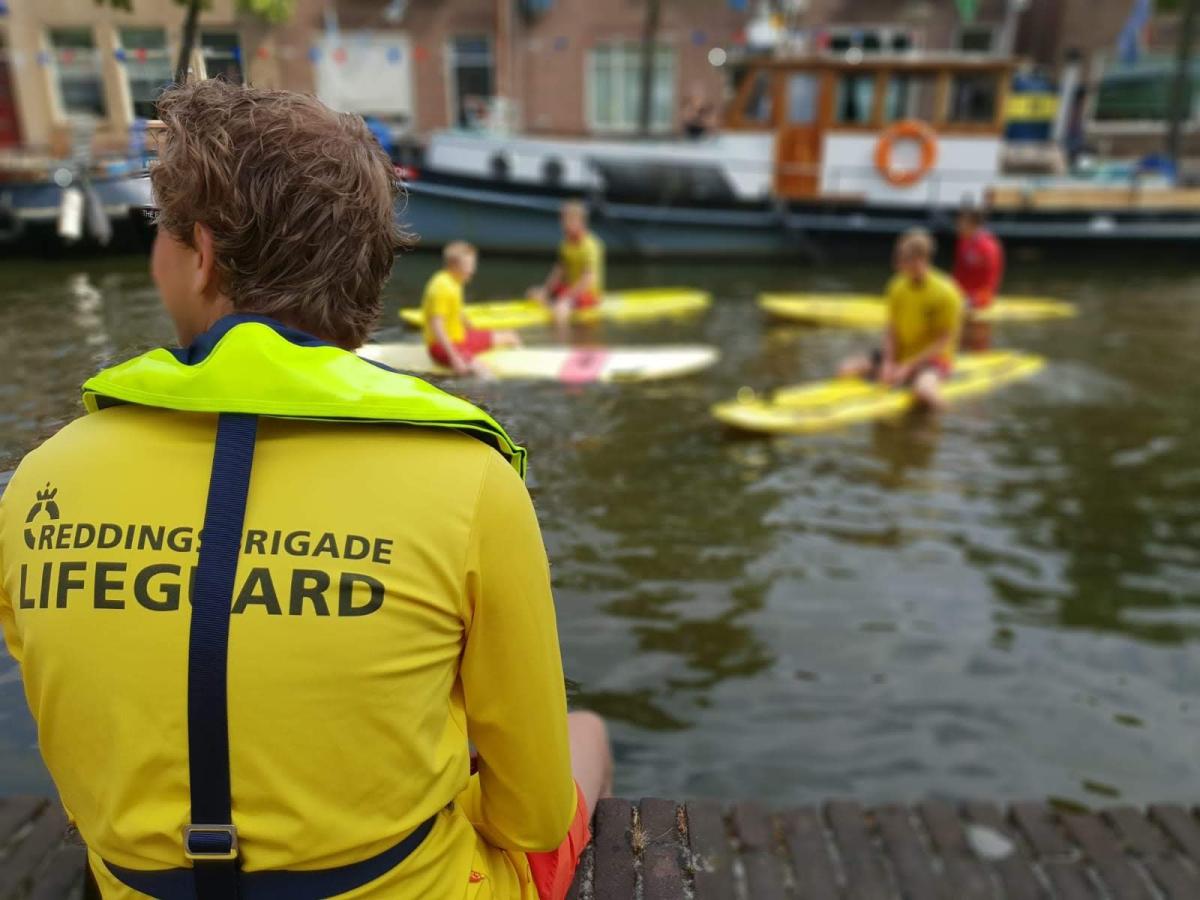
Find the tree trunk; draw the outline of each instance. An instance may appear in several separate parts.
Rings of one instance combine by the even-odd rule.
[[[197,28],[201,0],[189,0],[187,13],[184,24],[181,45],[176,67],[175,82],[180,85],[184,84],[187,79],[191,56],[196,42]]]
[[[646,10],[642,39],[642,46],[639,121],[639,133],[643,136],[649,136],[651,129],[653,102],[656,47],[660,20],[661,0],[646,0]]]
[[[1177,174],[1180,169],[1182,153],[1183,127],[1190,117],[1191,69],[1192,48],[1200,0],[1184,0],[1178,41],[1175,76],[1171,93],[1169,113],[1169,125],[1166,152],[1174,164]]]

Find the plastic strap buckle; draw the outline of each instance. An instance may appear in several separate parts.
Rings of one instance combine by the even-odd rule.
[[[183,827],[183,847],[185,857],[190,860],[203,862],[216,861],[228,861],[237,859],[239,854],[237,831],[235,825],[192,824]]]

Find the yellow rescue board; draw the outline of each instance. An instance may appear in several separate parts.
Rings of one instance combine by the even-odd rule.
[[[711,413],[725,425],[749,431],[772,434],[804,434],[828,430],[860,422],[879,419],[905,412],[916,403],[914,393],[906,388],[892,388],[857,378],[839,378],[781,389],[769,397],[760,397],[744,388],[737,399],[714,406]],[[1039,356],[1007,351],[993,351],[961,356],[952,375],[943,385],[943,396],[950,402],[989,392],[1007,383],[1031,376],[1044,366],[1045,360]]]
[[[873,329],[883,327],[886,321],[886,303],[881,297],[871,295],[848,294],[761,294],[758,301],[761,308],[776,318],[805,324],[832,327]],[[1077,308],[1072,304],[1053,299],[1021,296],[1000,296],[988,309],[972,313],[973,321],[1007,322],[1034,321],[1069,318],[1077,315]]]
[[[703,345],[678,345],[659,347],[536,347],[492,350],[478,355],[476,359],[494,378],[511,379],[549,380],[572,384],[654,380],[683,376],[708,368],[719,359],[719,350]],[[424,345],[411,342],[367,344],[358,351],[361,356],[394,368],[414,372],[450,376],[454,373],[431,360]]]
[[[592,308],[576,311],[572,320],[581,323],[608,321],[627,323],[692,315],[704,311],[711,303],[711,295],[703,291],[686,288],[655,288],[614,292],[606,294],[600,304]],[[466,308],[467,318],[473,327],[484,329],[521,329],[551,324],[551,315],[543,305],[527,299],[467,303]],[[409,326],[419,328],[424,324],[421,308],[402,309],[399,316]]]

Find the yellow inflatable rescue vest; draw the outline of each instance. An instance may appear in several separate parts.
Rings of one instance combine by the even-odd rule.
[[[355,890],[394,868],[415,851],[432,830],[435,817],[427,819],[397,843],[368,859],[330,869],[295,871],[241,871],[231,801],[227,671],[230,616],[259,416],[456,429],[491,445],[523,478],[527,455],[487,413],[420,380],[384,367],[262,316],[234,315],[223,318],[185,350],[158,349],[101,372],[83,385],[83,400],[89,413],[118,404],[135,404],[163,409],[218,414],[217,434],[193,592],[187,671],[187,710],[191,821],[182,834],[183,850],[192,867],[151,871],[127,869],[106,861],[107,869],[126,886],[153,897],[206,900],[329,897]]]

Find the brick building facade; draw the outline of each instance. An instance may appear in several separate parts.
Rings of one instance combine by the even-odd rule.
[[[217,0],[202,15],[202,33],[225,42],[204,52],[210,63],[243,71],[255,84],[315,91],[336,106],[382,118],[418,134],[480,118],[492,97],[508,98],[504,119],[525,132],[580,136],[631,133],[637,126],[640,91],[640,47],[646,0],[298,0],[291,22],[273,27],[234,11],[232,0]],[[10,0],[0,19],[0,84],[7,82],[9,130],[0,121],[0,136],[17,133],[26,144],[47,145],[67,124],[67,93],[85,88],[99,94],[100,131],[118,144],[144,106],[148,72],[145,42],[153,59],[174,58],[183,11],[171,0],[135,0],[132,14],[98,6],[91,0]],[[1053,71],[1071,50],[1081,51],[1092,80],[1113,55],[1116,38],[1129,14],[1133,0],[1029,0],[1020,16],[1010,15],[1010,0],[980,0],[971,22],[962,20],[955,0],[809,0],[786,24],[809,45],[831,49],[1002,52],[1007,34],[1015,52]],[[726,95],[728,72],[709,61],[745,44],[761,7],[757,0],[662,0],[654,85],[653,126],[664,134],[678,129],[684,97],[696,91],[715,101]],[[65,33],[74,41],[90,41],[91,50],[55,47]],[[94,64],[89,87],[80,66],[84,59]],[[1154,34],[1170,35],[1170,26],[1157,21]]]

